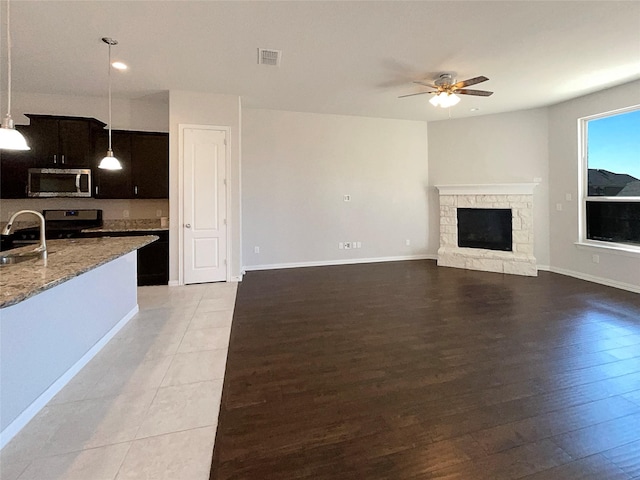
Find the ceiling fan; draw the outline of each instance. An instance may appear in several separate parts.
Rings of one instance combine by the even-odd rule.
[[[414,81],[414,83],[434,89],[433,91],[427,91],[399,96],[399,98],[425,94],[430,94],[434,95],[429,101],[432,105],[446,108],[457,104],[460,100],[457,94],[480,96],[489,96],[493,94],[491,91],[468,89],[464,87],[488,81],[488,77],[480,76],[455,83],[452,73],[441,73],[433,83],[433,85],[422,81]]]

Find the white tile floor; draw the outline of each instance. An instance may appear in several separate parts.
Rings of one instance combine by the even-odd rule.
[[[69,384],[0,452],[0,480],[118,480],[133,479],[208,480],[220,402],[237,283],[216,283],[178,287],[142,287],[138,289],[139,312]]]

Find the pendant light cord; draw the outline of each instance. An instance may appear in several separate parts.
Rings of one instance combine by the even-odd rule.
[[[111,82],[111,42],[108,46],[109,52],[109,58],[108,69],[109,67],[108,76],[108,84],[109,118],[109,128],[108,132],[109,138],[109,145],[108,147],[109,151],[112,151],[112,138],[111,134],[112,126],[112,115]]]
[[[11,45],[10,22],[10,0],[7,0],[7,57],[8,61],[7,72],[8,76],[7,87],[7,103],[8,101],[7,110],[7,116],[10,117],[11,105],[11,79],[12,75],[11,60],[11,51],[12,43]]]

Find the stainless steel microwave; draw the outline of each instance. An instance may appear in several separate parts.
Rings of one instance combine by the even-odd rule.
[[[47,168],[30,168],[28,171],[28,188],[27,193],[28,197],[91,197],[91,169],[69,169]]]

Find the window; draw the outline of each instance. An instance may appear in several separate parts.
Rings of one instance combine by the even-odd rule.
[[[584,174],[582,222],[582,240],[597,241],[640,247],[640,107],[636,107],[582,119],[582,143],[584,155]]]

